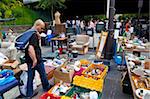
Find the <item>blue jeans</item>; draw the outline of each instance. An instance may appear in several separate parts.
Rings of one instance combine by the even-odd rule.
[[[42,84],[44,90],[48,90],[49,87],[50,89],[50,85],[48,81],[44,66],[43,62],[38,63],[34,68],[30,68],[33,66],[31,65],[33,64],[27,63],[28,67],[28,74],[27,89],[27,97],[29,97],[33,95],[33,81],[35,74],[35,70],[37,70],[40,76]]]
[[[76,35],[81,33],[80,28],[79,26],[76,26]]]

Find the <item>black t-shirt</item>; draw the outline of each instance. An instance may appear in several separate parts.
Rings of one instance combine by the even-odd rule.
[[[34,48],[37,60],[38,63],[42,61],[41,53],[41,49],[39,45],[39,41],[38,36],[36,33],[34,33],[29,40],[29,43],[26,49],[25,50],[25,59],[26,63],[32,63],[32,60],[29,55],[28,52],[29,45],[32,45]]]

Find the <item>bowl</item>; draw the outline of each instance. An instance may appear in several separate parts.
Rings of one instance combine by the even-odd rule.
[[[149,99],[149,98],[146,98],[146,97],[149,97],[150,96],[150,91],[143,88],[140,88],[135,91],[137,97],[141,99]],[[144,98],[145,97],[145,98]]]
[[[134,46],[131,44],[126,44],[126,48],[130,49],[131,48]]]

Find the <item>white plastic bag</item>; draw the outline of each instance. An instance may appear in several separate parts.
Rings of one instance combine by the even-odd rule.
[[[90,99],[98,99],[98,93],[95,91],[90,91]]]
[[[27,71],[23,71],[23,72],[20,76],[20,83],[21,83],[19,87],[20,89],[20,93],[25,96],[26,96],[27,90],[27,86],[28,76]],[[33,83],[33,89],[34,91],[37,87],[35,80],[34,78]]]
[[[9,57],[7,57],[2,53],[0,51],[0,65],[1,65],[10,59],[7,58]]]

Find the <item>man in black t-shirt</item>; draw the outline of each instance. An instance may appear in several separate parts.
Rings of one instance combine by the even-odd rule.
[[[25,60],[28,66],[28,75],[27,90],[27,97],[32,97],[34,95],[33,92],[33,81],[35,74],[35,70],[37,70],[39,72],[43,88],[45,91],[49,90],[51,86],[50,85],[47,79],[47,77],[45,71],[44,65],[42,61],[41,53],[41,49],[39,45],[40,33],[41,32],[42,32],[45,27],[45,26],[44,22],[40,19],[39,19],[35,21],[34,26],[30,29],[34,29],[32,30],[36,31],[31,37],[29,40],[29,44],[25,50]]]

